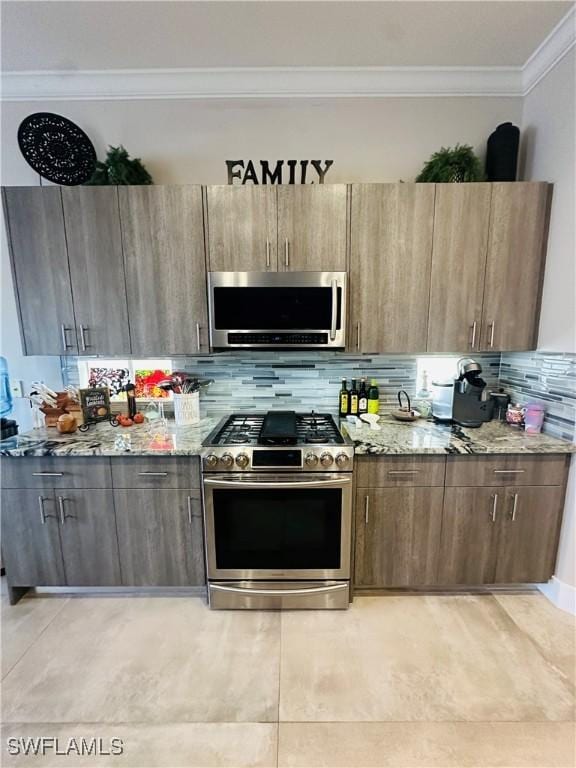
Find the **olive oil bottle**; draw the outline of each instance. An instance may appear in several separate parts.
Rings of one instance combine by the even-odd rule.
[[[358,411],[359,415],[367,413],[368,409],[368,393],[366,387],[366,379],[362,378],[361,381],[358,400]]]
[[[368,413],[378,414],[379,410],[379,390],[377,384],[376,379],[371,379],[370,386],[368,390]]]
[[[342,384],[341,389],[339,393],[339,412],[340,418],[344,419],[348,415],[349,409],[349,393],[347,387],[347,380],[342,378]]]
[[[357,380],[352,378],[351,388],[349,392],[349,414],[357,416],[358,414],[359,398],[359,394],[357,388]]]

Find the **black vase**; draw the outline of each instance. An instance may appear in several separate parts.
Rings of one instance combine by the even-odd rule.
[[[486,166],[485,166],[487,181],[516,181],[516,175],[519,143],[520,129],[508,121],[498,126],[488,139],[487,144]]]

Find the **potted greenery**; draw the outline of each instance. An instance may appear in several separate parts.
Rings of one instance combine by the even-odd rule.
[[[136,185],[153,184],[152,178],[139,158],[130,159],[128,152],[121,145],[117,147],[109,147],[105,162],[97,161],[93,176],[85,183],[89,185]]]
[[[442,148],[432,155],[416,178],[416,182],[430,182],[434,183],[453,182],[475,182],[485,180],[480,161],[470,145],[457,145],[453,148]]]

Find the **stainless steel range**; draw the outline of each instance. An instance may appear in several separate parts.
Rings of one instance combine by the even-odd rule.
[[[352,505],[353,444],[341,434],[332,416],[325,414],[306,414],[284,411],[265,414],[235,414],[223,420],[205,440],[202,463],[207,564],[211,608],[347,608],[349,603]]]

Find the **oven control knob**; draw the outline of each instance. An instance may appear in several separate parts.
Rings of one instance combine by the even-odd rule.
[[[220,462],[225,468],[229,468],[233,466],[234,460],[233,456],[229,453],[225,453],[221,456],[220,461]]]
[[[218,457],[214,454],[209,454],[205,459],[205,463],[206,467],[212,469],[216,467],[218,463]]]
[[[308,467],[313,467],[317,465],[318,461],[318,457],[313,453],[308,453],[305,458],[305,462]]]
[[[320,462],[323,467],[327,467],[331,465],[333,462],[333,458],[331,454],[326,452],[321,454],[320,458]]]
[[[246,453],[241,453],[237,455],[235,460],[237,465],[242,469],[244,469],[248,466],[249,462],[249,457]]]
[[[349,458],[347,454],[343,453],[340,453],[336,455],[335,461],[338,467],[342,467],[346,466],[349,462]]]

